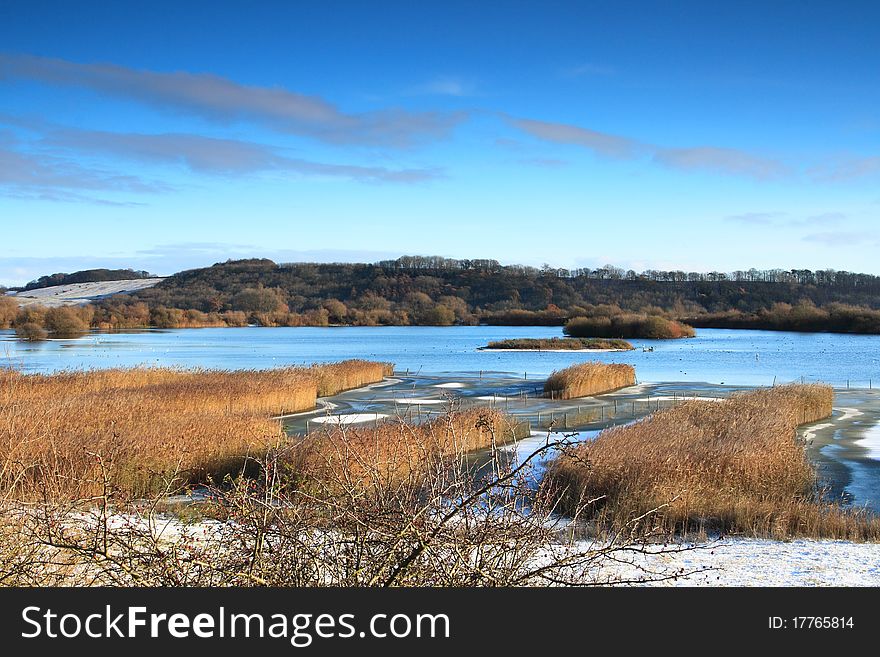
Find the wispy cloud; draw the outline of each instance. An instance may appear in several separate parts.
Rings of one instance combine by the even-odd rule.
[[[539,139],[555,143],[568,144],[580,146],[606,157],[630,159],[639,156],[644,150],[644,145],[628,138],[567,124],[548,122],[530,119],[507,117],[508,122],[515,127]]]
[[[476,95],[476,86],[473,82],[467,81],[457,77],[444,77],[436,78],[415,86],[410,89],[408,93],[414,95],[435,95],[459,97],[464,97]]]
[[[809,216],[800,219],[791,220],[791,225],[798,226],[825,226],[838,225],[848,220],[848,214],[841,212],[827,212]]]
[[[813,233],[802,237],[802,241],[816,243],[824,246],[835,247],[875,247],[880,245],[880,236],[876,233],[865,231],[829,231]]]
[[[789,172],[788,168],[777,160],[762,157],[742,150],[709,146],[686,148],[668,148],[654,147],[653,161],[674,168],[695,171],[708,171],[724,174],[745,176],[765,180],[782,177]]]
[[[835,182],[848,181],[880,176],[880,156],[855,157],[851,156],[844,156],[811,168],[809,173],[813,179],[823,182]]]
[[[217,75],[203,73],[146,71],[110,64],[86,64],[29,55],[0,54],[0,78],[23,78],[53,85],[82,87],[103,94],[147,104],[167,111],[184,112],[209,120],[227,123],[238,121],[254,122],[280,132],[310,137],[327,143],[406,147],[425,141],[446,138],[456,125],[468,117],[464,112],[413,112],[401,109],[391,109],[362,113],[346,113],[322,98],[275,87],[245,85]]]
[[[416,183],[444,177],[438,169],[391,169],[383,167],[328,163],[289,157],[268,145],[245,141],[175,133],[150,134],[91,131],[67,128],[51,130],[42,142],[53,147],[67,149],[79,153],[96,153],[152,163],[181,165],[197,173],[227,175],[241,175],[268,171],[287,172],[303,175],[342,178],[363,182]]]
[[[137,176],[121,174],[103,169],[86,167],[72,160],[55,155],[28,151],[20,141],[7,133],[0,135],[0,194],[8,197],[39,200],[89,202],[108,205],[132,205],[132,202],[95,197],[96,193],[119,193],[152,194],[170,191],[171,187],[163,183],[147,180]]]
[[[672,168],[688,171],[706,171],[728,175],[746,176],[762,180],[777,178],[789,173],[788,168],[780,161],[756,155],[743,150],[710,146],[702,146],[681,148],[663,147],[627,137],[569,124],[550,122],[506,116],[507,121],[515,127],[541,140],[556,143],[580,146],[600,156],[617,159],[637,159],[646,157],[659,164]]]

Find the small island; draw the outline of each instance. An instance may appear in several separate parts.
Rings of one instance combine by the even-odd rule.
[[[509,339],[491,342],[480,350],[542,351],[628,351],[634,349],[633,345],[625,340],[619,339],[591,338],[555,338],[527,338]]]

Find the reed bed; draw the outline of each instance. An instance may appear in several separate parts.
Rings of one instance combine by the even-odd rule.
[[[634,350],[633,345],[624,340],[616,339],[592,338],[560,338],[555,337],[547,339],[529,338],[508,339],[490,342],[482,349],[536,350]]]
[[[588,362],[571,366],[562,370],[554,371],[544,384],[544,395],[553,399],[570,399],[604,393],[635,384],[635,371],[632,366],[624,364],[610,364],[598,362]]]
[[[498,410],[487,408],[474,408],[463,410],[450,409],[434,420],[419,424],[408,423],[401,417],[367,426],[352,427],[340,426],[327,427],[302,439],[297,448],[289,453],[288,465],[297,481],[319,482],[322,487],[343,477],[349,484],[356,482],[359,489],[365,487],[385,487],[396,482],[418,482],[431,468],[452,457],[463,459],[475,451],[485,449],[529,436],[529,423],[517,421]]]
[[[815,470],[809,462],[803,444],[796,439],[796,426],[830,416],[834,394],[830,387],[817,385],[790,385],[745,393],[717,403],[693,401],[662,411],[633,424],[604,431],[594,440],[580,445],[553,460],[544,482],[558,499],[561,509],[594,521],[599,529],[622,529],[641,516],[644,523],[656,523],[669,531],[735,533],[784,539],[800,536],[860,540],[880,540],[880,523],[877,518],[824,501],[818,488]]]
[[[311,373],[317,382],[317,392],[319,397],[335,395],[345,390],[357,388],[380,381],[384,378],[393,375],[393,364],[353,359],[337,363],[320,365],[316,365],[311,368]]]
[[[66,372],[44,376],[0,369],[0,491],[20,500],[82,498],[97,494],[104,479],[127,495],[147,495],[186,483],[199,483],[238,471],[249,454],[262,452],[282,439],[281,425],[270,416],[314,409],[318,396],[381,380],[390,369],[390,365],[356,360],[331,365],[270,370],[228,371],[145,368]]]

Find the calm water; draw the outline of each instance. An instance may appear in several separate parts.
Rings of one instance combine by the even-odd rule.
[[[0,363],[30,371],[49,371],[74,368],[100,368],[148,364],[238,369],[333,361],[355,357],[393,362],[401,372],[436,374],[496,371],[541,378],[556,369],[589,359],[633,364],[641,382],[671,381],[761,385],[798,380],[823,381],[839,386],[866,387],[880,383],[880,336],[866,336],[703,329],[693,339],[669,341],[632,340],[637,351],[593,354],[577,353],[481,352],[476,349],[489,341],[513,337],[548,337],[562,335],[558,327],[480,327],[381,327],[192,329],[91,335],[73,340],[53,340],[33,344],[18,342],[11,331],[0,331]],[[653,346],[653,352],[641,350]]]

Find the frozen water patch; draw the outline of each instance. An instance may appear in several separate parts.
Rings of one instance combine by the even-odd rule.
[[[824,429],[834,426],[832,423],[823,423],[821,424],[814,425],[805,429],[802,437],[806,441],[810,441],[814,439],[817,432]]]
[[[625,395],[638,394],[643,392],[649,388],[649,384],[645,383],[641,383],[635,385],[623,388],[607,394],[604,396],[618,396]]]
[[[310,421],[323,424],[336,424],[340,425],[347,424],[360,423],[379,420],[388,417],[386,414],[376,413],[354,413],[348,414],[332,415],[317,417]]]
[[[856,445],[867,451],[868,457],[873,460],[880,460],[880,426],[875,425],[865,430],[861,438],[856,440]]]
[[[662,396],[646,397],[635,400],[637,402],[646,402],[669,401],[677,402],[680,401],[693,401],[716,402],[725,401],[726,398],[722,397],[712,397],[693,395],[683,395],[679,396]]]
[[[446,382],[448,383],[436,384],[432,387],[440,388],[453,389],[463,388],[466,387],[466,384],[459,382]]]
[[[445,400],[440,399],[420,398],[398,398],[390,400],[391,401],[398,404],[423,405],[441,404],[446,403]]]
[[[842,421],[864,414],[856,408],[846,407],[842,407],[835,409],[844,412],[836,421]]]

